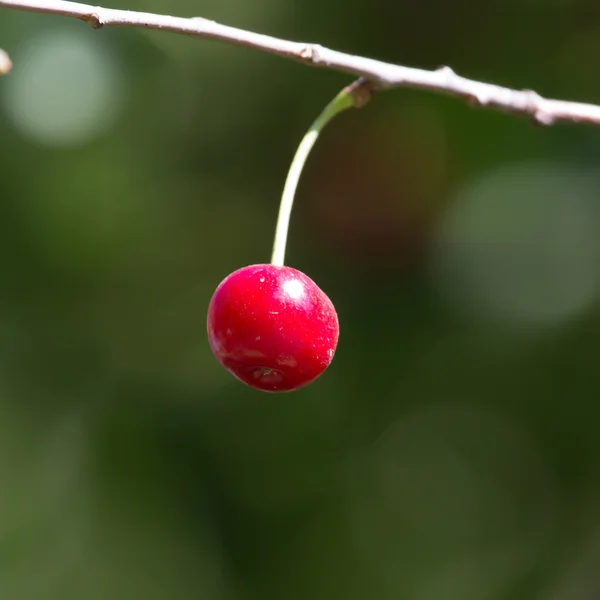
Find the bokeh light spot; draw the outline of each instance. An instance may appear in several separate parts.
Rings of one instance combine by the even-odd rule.
[[[440,403],[423,406],[407,413],[385,431],[349,478],[354,485],[349,506],[356,547],[376,572],[394,587],[400,582],[408,597],[433,600],[440,597],[471,599],[486,598],[491,591],[509,583],[536,564],[555,526],[556,488],[553,475],[535,440],[513,423],[469,403]],[[485,573],[485,577],[475,577],[473,573]]]
[[[30,38],[13,56],[17,67],[2,87],[1,103],[13,126],[24,137],[37,144],[53,147],[76,147],[86,144],[103,133],[115,122],[122,104],[124,93],[124,80],[118,61],[107,46],[87,35],[60,29]]]
[[[514,325],[542,325],[559,324],[582,313],[597,299],[600,281],[598,262],[600,255],[600,210],[597,202],[599,182],[586,172],[558,163],[515,164],[497,169],[469,182],[461,189],[441,223],[432,265],[433,280],[443,296],[461,310],[485,321]]]

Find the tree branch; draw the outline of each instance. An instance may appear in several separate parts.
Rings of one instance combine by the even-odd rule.
[[[327,68],[364,78],[372,83],[376,89],[403,87],[432,91],[466,100],[472,104],[530,117],[538,124],[547,125],[560,121],[571,122],[581,122],[600,125],[600,106],[566,101],[546,99],[531,90],[515,90],[491,84],[471,80],[456,74],[448,66],[431,71],[397,65],[340,52],[316,44],[293,42],[224,25],[199,17],[187,18],[97,7],[63,0],[0,0],[0,7],[66,16],[83,20],[96,29],[105,26],[127,26],[163,30],[248,47],[286,58],[296,60],[315,67]]]

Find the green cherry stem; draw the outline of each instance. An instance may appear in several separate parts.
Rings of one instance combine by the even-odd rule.
[[[285,254],[290,218],[296,190],[300,176],[308,156],[319,135],[327,123],[338,114],[346,109],[357,105],[354,86],[348,86],[341,91],[325,108],[311,126],[303,138],[297,150],[290,167],[285,183],[282,195],[276,229],[271,264],[275,266],[283,266]]]

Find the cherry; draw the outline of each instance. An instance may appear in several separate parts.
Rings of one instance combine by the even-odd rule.
[[[292,161],[283,190],[275,233],[271,263],[250,265],[233,272],[220,283],[210,301],[207,318],[207,329],[210,346],[217,360],[234,376],[251,387],[267,392],[287,392],[299,389],[312,382],[326,370],[334,357],[339,337],[339,325],[336,311],[330,299],[306,274],[283,265],[290,217],[295,192],[301,172],[311,149],[324,126],[336,115],[347,108],[364,104],[370,92],[369,82],[360,80],[343,89],[325,108],[313,123],[303,138]]]
[[[210,302],[207,319],[207,327],[210,346],[218,361],[237,378],[252,388],[267,392],[286,392],[296,390],[312,382],[324,372],[333,359],[339,338],[339,325],[336,311],[329,297],[305,274],[291,267],[268,264],[258,264],[244,267],[230,274],[219,284]]]

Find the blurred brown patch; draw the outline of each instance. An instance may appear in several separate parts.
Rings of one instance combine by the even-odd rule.
[[[317,146],[315,165],[307,170],[306,197],[301,203],[306,203],[317,237],[328,241],[329,248],[349,261],[358,269],[381,269],[393,264],[395,270],[411,268],[419,262],[428,238],[433,214],[442,196],[446,171],[446,149],[444,132],[437,113],[422,107],[394,107],[393,112],[351,113],[324,134]]]

